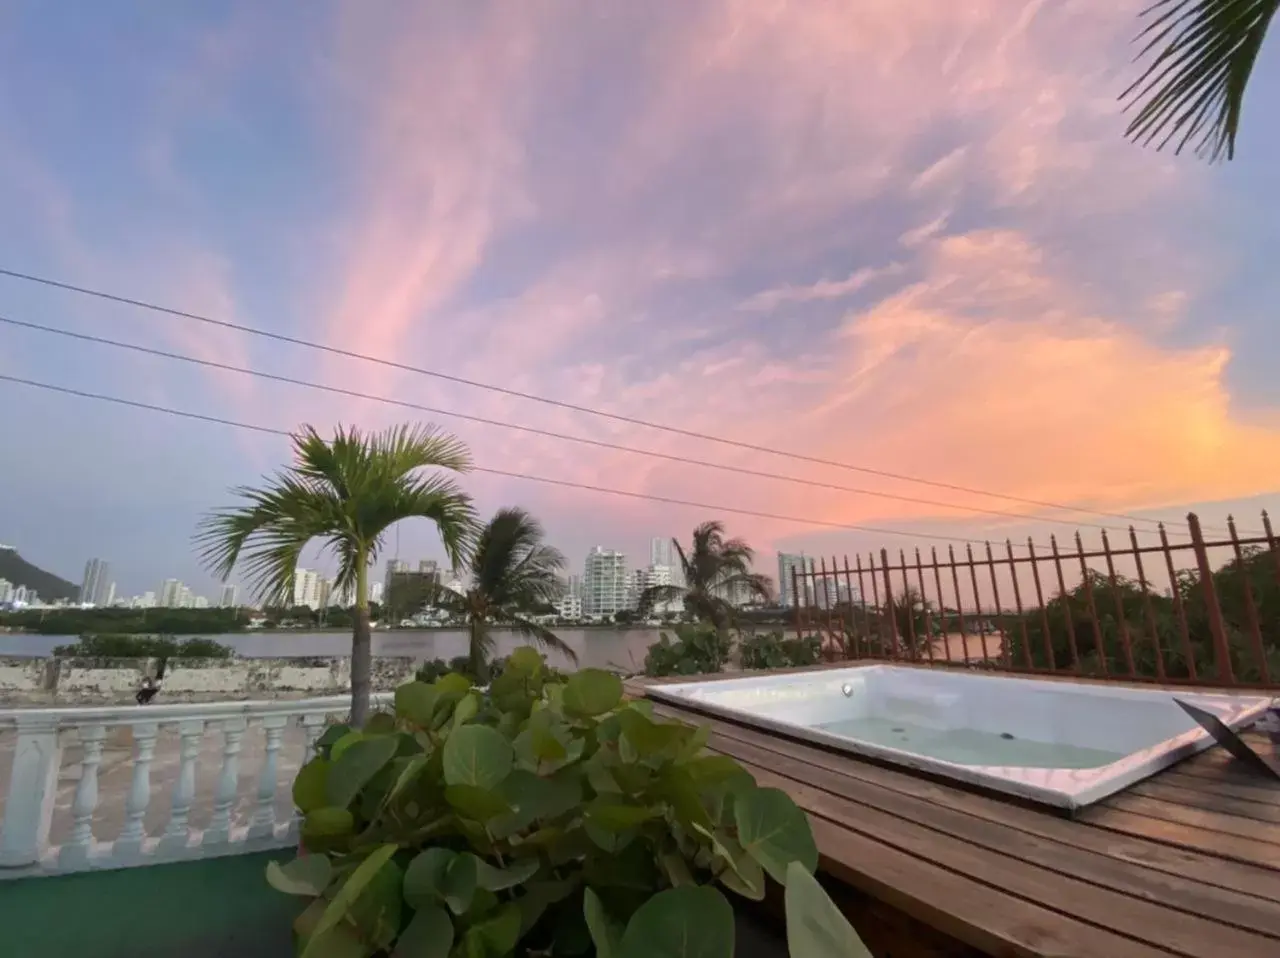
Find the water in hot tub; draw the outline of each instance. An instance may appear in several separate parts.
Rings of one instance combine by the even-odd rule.
[[[829,733],[867,743],[967,766],[1010,766],[1059,769],[1087,769],[1108,765],[1124,757],[1124,753],[1061,743],[1044,742],[1018,737],[1015,728],[1002,732],[991,732],[968,728],[943,729],[927,727],[907,721],[883,717],[866,717],[828,722],[813,726]]]

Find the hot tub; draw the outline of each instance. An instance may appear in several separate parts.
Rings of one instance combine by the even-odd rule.
[[[648,689],[652,697],[828,746],[1070,810],[1087,806],[1210,746],[1212,739],[1174,703],[1175,697],[1213,713],[1235,730],[1258,719],[1271,703],[1268,697],[1185,692],[878,665],[840,669],[661,685]]]

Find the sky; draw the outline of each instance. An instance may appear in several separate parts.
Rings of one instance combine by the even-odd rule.
[[[956,487],[1176,523],[1191,509],[1219,526],[1230,512],[1255,531],[1260,509],[1280,503],[1280,334],[1272,307],[1280,298],[1280,134],[1263,106],[1280,95],[1280,42],[1264,50],[1250,90],[1236,161],[1214,165],[1130,145],[1117,96],[1136,75],[1130,44],[1144,0],[659,0],[644,4],[574,0],[155,4],[0,0],[0,266],[540,396],[808,457],[789,458],[640,427],[0,276],[0,315],[446,410],[801,479],[823,486],[735,474],[452,419],[0,325],[0,373],[281,429],[433,421],[467,441],[477,466],[713,506],[680,506],[474,472],[461,479],[482,514],[519,504],[536,514],[576,569],[592,544],[646,557],[648,540],[716,517],[756,547],[768,572],[776,549],[833,553],[936,546],[939,536],[1022,541],[1129,523],[952,489]],[[75,582],[88,557],[107,558],[123,593],[140,593],[172,575],[213,593],[190,544],[199,516],[289,460],[286,439],[0,383],[0,541]],[[441,557],[431,526],[405,522],[384,556]],[[938,488],[813,462],[814,458],[932,480]]]

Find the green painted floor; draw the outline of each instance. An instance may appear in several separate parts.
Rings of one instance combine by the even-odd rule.
[[[277,893],[266,884],[263,871],[270,858],[291,859],[291,851],[234,856],[176,864],[0,882],[0,955],[22,958],[288,958],[292,955],[291,921],[300,909],[299,900]]]

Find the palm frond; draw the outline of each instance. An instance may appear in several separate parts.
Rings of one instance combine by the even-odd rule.
[[[575,650],[551,630],[515,612],[502,612],[501,620],[519,634],[529,639],[543,651],[555,651],[563,655],[572,663],[576,665],[578,661],[578,656]]]
[[[356,526],[362,537],[372,541],[371,560],[380,552],[386,531],[397,522],[412,518],[424,518],[435,522],[448,559],[454,566],[462,562],[475,535],[476,515],[470,497],[452,480],[438,474],[415,478],[402,477],[378,486],[378,495],[369,495],[356,505]]]
[[[772,581],[767,575],[748,572],[735,572],[728,575],[718,583],[718,589],[725,592],[730,592],[736,589],[745,589],[754,596],[765,599],[770,599],[773,594]]]
[[[1159,0],[1141,14],[1149,21],[1137,38],[1143,46],[1136,59],[1152,57],[1141,76],[1120,96],[1127,109],[1138,108],[1126,131],[1126,136],[1143,145],[1154,144],[1157,150],[1176,142],[1175,154],[1193,144],[1196,153],[1211,160],[1233,158],[1247,84],[1271,22],[1280,8],[1280,0]]]
[[[544,530],[540,523],[528,513],[518,508],[506,508],[498,511],[481,530],[470,558],[470,565],[474,586],[493,605],[526,608],[555,601],[561,590],[560,573],[567,564],[563,554],[543,542]]]
[[[673,585],[654,585],[645,589],[638,598],[638,612],[643,617],[648,615],[655,605],[682,599],[685,597],[687,591],[684,587]]]

